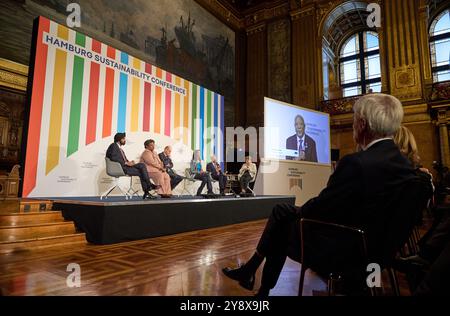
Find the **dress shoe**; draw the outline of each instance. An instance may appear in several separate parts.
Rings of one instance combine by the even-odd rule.
[[[149,192],[147,191],[145,191],[143,195],[143,200],[147,199],[148,195],[149,197]]]
[[[255,281],[255,276],[254,274],[249,276],[242,267],[237,268],[235,269],[228,267],[222,269],[223,273],[228,277],[234,280],[239,281],[239,285],[248,290],[253,290]]]

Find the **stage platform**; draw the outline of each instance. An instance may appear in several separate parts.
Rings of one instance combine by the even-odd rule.
[[[228,225],[268,218],[272,209],[276,204],[283,203],[295,204],[295,196],[259,196],[257,197],[222,197],[213,199],[190,197],[176,197],[168,199],[144,200],[140,199],[126,200],[122,197],[110,197],[106,200],[102,200],[98,197],[46,198],[53,201],[54,208],[62,211],[64,218],[75,222],[77,228],[86,233],[87,242],[102,245],[144,239],[167,235]]]

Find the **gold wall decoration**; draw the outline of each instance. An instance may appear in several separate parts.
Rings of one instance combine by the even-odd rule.
[[[24,65],[20,64],[1,58],[0,59],[0,87],[4,87],[22,91],[26,91],[27,87],[28,67]]]

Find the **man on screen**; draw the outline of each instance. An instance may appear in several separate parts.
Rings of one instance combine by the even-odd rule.
[[[287,156],[286,159],[288,160],[305,161],[314,162],[318,162],[316,147],[315,141],[309,136],[305,134],[305,128],[306,126],[304,118],[300,115],[295,116],[295,126],[296,134],[290,137],[286,141],[286,149],[298,151],[298,156]]]

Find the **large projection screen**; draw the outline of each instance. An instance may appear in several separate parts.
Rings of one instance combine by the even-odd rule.
[[[281,160],[306,162],[329,165],[331,164],[330,153],[330,122],[328,114],[299,107],[269,98],[265,98],[265,113],[264,156],[265,160]]]
[[[22,197],[35,197],[98,196],[110,186],[111,178],[106,175],[104,158],[106,150],[116,132],[127,132],[127,144],[124,149],[129,160],[137,160],[144,149],[143,142],[151,138],[156,141],[158,152],[168,145],[173,145],[173,158],[177,170],[184,170],[192,155],[193,150],[200,150],[204,159],[208,159],[213,153],[223,162],[224,100],[222,96],[118,50],[76,31],[39,16],[35,22],[34,35],[34,55],[31,60],[29,92],[30,102],[25,149]]]

